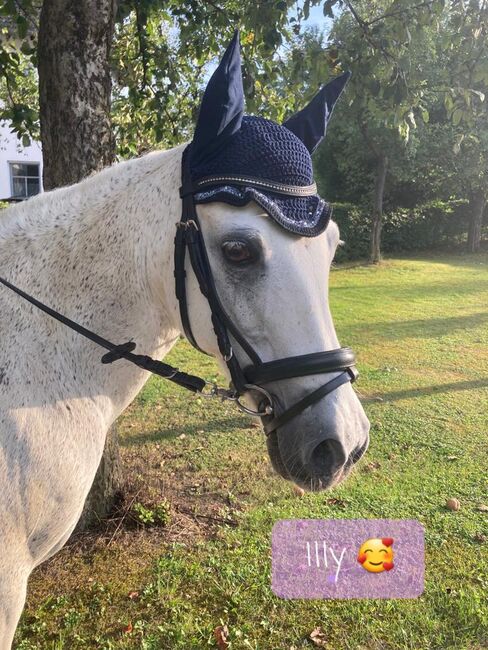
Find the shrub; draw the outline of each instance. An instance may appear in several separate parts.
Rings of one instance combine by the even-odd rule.
[[[464,200],[452,200],[447,202],[435,201],[413,208],[398,208],[385,212],[382,236],[382,252],[387,253],[455,246],[465,241],[469,220],[468,202]],[[345,203],[334,204],[333,218],[338,224],[344,244],[337,251],[336,258],[338,262],[368,257],[371,223],[370,209],[364,206]]]
[[[145,526],[152,526],[156,525],[163,526],[167,526],[171,520],[171,504],[165,499],[164,499],[153,506],[148,507],[139,502],[135,503],[132,509],[136,519],[139,523]]]

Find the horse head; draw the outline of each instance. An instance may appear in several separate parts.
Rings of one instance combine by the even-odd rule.
[[[329,270],[340,238],[337,225],[330,219],[330,208],[314,187],[311,154],[323,138],[335,103],[350,75],[344,74],[322,88],[308,106],[281,125],[257,116],[245,116],[238,35],[236,34],[211,78],[204,93],[193,141],[185,151],[182,195],[198,224],[202,250],[192,258],[193,274],[187,264],[186,302],[189,321],[184,328],[197,347],[215,356],[244,395],[263,418],[270,458],[277,472],[307,489],[320,490],[340,481],[367,449],[369,422],[350,383],[354,376],[348,348],[340,348],[328,304]],[[199,276],[199,255],[210,266],[211,282]],[[300,402],[311,394],[318,396],[309,404]],[[325,371],[328,389],[322,390]],[[336,354],[335,365],[327,365]],[[225,349],[227,335],[230,352]],[[333,351],[327,356],[319,351]]]

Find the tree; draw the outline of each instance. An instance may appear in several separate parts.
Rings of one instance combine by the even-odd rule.
[[[46,190],[74,183],[112,163],[115,151],[110,115],[111,103],[111,80],[109,62],[115,18],[116,0],[44,0],[40,16],[37,53],[39,81],[40,117],[40,129],[43,152],[43,183]],[[86,527],[108,514],[121,487],[121,472],[116,428],[112,427],[107,436],[103,457],[85,505],[79,527]]]
[[[470,0],[466,2],[453,2],[448,18],[442,42],[449,64],[444,73],[446,79],[445,104],[446,110],[457,132],[454,152],[463,159],[458,166],[460,177],[470,202],[471,214],[467,243],[469,252],[475,252],[480,249],[484,211],[488,198],[488,134],[486,128],[486,97],[488,93],[488,0]]]
[[[344,11],[335,22],[330,35],[328,49],[332,65],[351,70],[353,74],[349,90],[353,118],[371,155],[374,171],[374,188],[372,194],[370,260],[375,263],[382,257],[380,249],[385,185],[390,159],[389,151],[398,148],[398,135],[407,142],[411,128],[415,128],[418,117],[428,120],[428,114],[424,100],[425,68],[430,58],[431,46],[426,28],[442,9],[442,1],[423,2],[415,5],[407,1],[386,2],[382,0],[352,3],[347,0],[327,1],[323,8],[331,12],[335,4],[341,6]]]
[[[115,18],[116,0],[44,0],[40,16],[37,56],[38,61],[40,112],[40,128],[43,153],[43,182],[46,189],[74,183],[112,163],[114,159],[114,142],[110,118],[111,96],[111,82],[109,62]]]

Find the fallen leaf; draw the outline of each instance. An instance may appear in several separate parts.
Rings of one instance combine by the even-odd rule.
[[[229,646],[228,638],[229,632],[227,625],[219,625],[214,630],[214,634],[217,644],[218,650],[227,650]]]
[[[367,471],[371,471],[382,468],[381,467],[381,465],[379,461],[371,461],[364,465],[364,467]]]
[[[125,634],[129,634],[132,633],[133,629],[132,623],[130,621],[126,627],[125,627],[123,631]]]
[[[447,456],[447,460],[452,461],[458,460],[459,457],[457,456]]]
[[[327,647],[327,643],[326,636],[322,631],[320,627],[316,627],[312,632],[311,631],[310,638],[314,644],[318,647],[323,647],[323,648]]]
[[[178,436],[177,435],[177,439],[184,439],[186,438],[186,434],[183,433]]]
[[[137,591],[130,591],[128,595],[129,599],[134,600],[138,598],[139,596],[139,592]]]
[[[480,512],[488,512],[488,505],[484,504],[479,504],[476,506],[476,510]]]
[[[459,500],[455,498],[451,498],[447,499],[446,504],[447,508],[452,511],[459,511],[461,505]]]
[[[344,508],[346,507],[348,502],[343,499],[336,497],[330,497],[325,500],[325,501],[328,505],[335,506],[339,508]]]

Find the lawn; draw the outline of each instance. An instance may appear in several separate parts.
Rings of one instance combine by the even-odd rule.
[[[96,531],[76,537],[54,558],[37,570],[31,578],[27,606],[16,638],[18,650],[139,649],[153,650],[217,648],[213,630],[224,623],[229,628],[229,649],[289,650],[315,647],[308,635],[319,625],[330,650],[480,650],[488,647],[488,521],[483,505],[488,505],[488,256],[434,255],[407,259],[390,259],[378,266],[354,266],[335,269],[331,275],[330,298],[335,323],[342,345],[351,345],[358,353],[361,376],[356,386],[372,424],[370,450],[347,482],[325,493],[301,495],[271,471],[261,430],[251,419],[227,405],[189,397],[186,392],[154,377],[120,420],[120,433],[127,486],[118,512]],[[426,530],[426,585],[424,595],[413,600],[283,601],[270,591],[270,531],[280,518],[379,518],[417,518]],[[171,352],[170,363],[209,376],[217,374],[215,365],[182,342]],[[461,508],[450,512],[446,499],[458,498]]]

